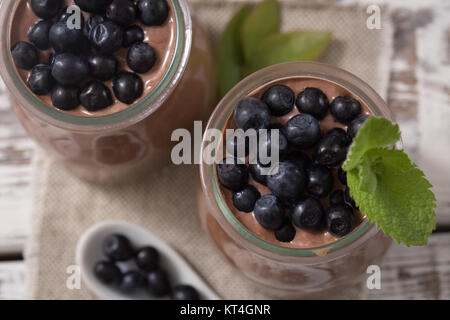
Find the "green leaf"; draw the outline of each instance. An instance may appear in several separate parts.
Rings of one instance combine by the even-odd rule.
[[[370,158],[366,157],[364,157],[359,170],[359,179],[360,184],[359,185],[359,189],[366,192],[373,192],[376,190],[377,184],[377,178],[376,174],[372,168],[372,163]]]
[[[385,118],[377,117],[370,117],[360,129],[353,142],[346,160],[343,166],[344,171],[349,171],[355,168],[361,164],[361,159],[368,150],[375,148],[389,148],[394,146],[397,141],[399,141],[401,136],[398,125],[395,125]]]
[[[284,62],[300,60],[317,60],[325,49],[330,40],[331,36],[331,32],[311,31],[293,31],[285,33],[277,33],[272,35],[261,41],[256,52],[254,52],[252,59],[249,63],[250,65],[250,72],[253,72],[268,66]]]
[[[414,165],[404,151],[379,148],[374,148],[366,152],[363,156],[363,162],[369,161],[377,178],[377,185],[373,191],[362,190],[360,187],[362,178],[357,167],[347,172],[347,179],[351,194],[357,204],[370,221],[375,221],[385,234],[392,236],[395,240],[408,246],[415,245],[426,245],[430,234],[435,227],[435,215],[436,201],[434,194],[430,191],[431,185],[424,176],[423,172]]]
[[[266,0],[255,6],[255,7],[245,21],[242,30],[242,38],[241,38],[244,51],[245,60],[249,63],[253,60],[253,54],[263,40],[270,35],[279,31],[280,23],[280,8],[277,0]]]
[[[219,89],[221,97],[222,97],[237,83],[241,80],[244,64],[244,59],[241,38],[241,33],[244,22],[249,15],[251,11],[250,5],[246,5],[239,9],[235,14],[226,27],[222,35],[219,45],[217,61],[217,66]]]

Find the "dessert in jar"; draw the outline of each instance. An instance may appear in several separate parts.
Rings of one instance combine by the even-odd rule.
[[[364,122],[371,116],[382,116],[392,120],[391,113],[382,99],[372,88],[355,76],[343,70],[323,64],[310,62],[292,62],[269,67],[252,74],[234,87],[217,106],[206,129],[218,129],[222,132],[221,143],[217,144],[215,164],[201,163],[198,196],[199,212],[203,227],[217,247],[230,262],[247,277],[268,288],[275,296],[296,297],[325,293],[338,287],[356,284],[364,279],[368,266],[378,263],[391,244],[391,239],[368,220],[355,204],[346,185],[345,171],[341,168],[353,139]],[[273,143],[270,132],[279,130],[278,150],[280,159],[278,170],[263,174],[263,164],[257,161],[250,162],[252,148],[246,145],[244,157],[235,157],[233,145],[226,141],[225,130],[236,129],[268,129],[267,135],[258,137],[258,149]],[[209,135],[205,134],[201,152],[206,152],[211,143]],[[261,144],[260,139],[267,139],[268,143]]]
[[[128,180],[158,168],[169,161],[172,132],[178,128],[191,129],[194,120],[201,120],[208,116],[214,95],[211,52],[206,35],[196,20],[192,18],[186,0],[115,0],[111,1],[63,0],[4,0],[1,5],[1,41],[5,44],[0,53],[2,77],[10,93],[11,104],[28,133],[39,145],[65,164],[69,169],[84,178],[97,181]]]

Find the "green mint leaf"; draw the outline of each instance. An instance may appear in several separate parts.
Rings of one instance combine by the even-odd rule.
[[[430,234],[435,227],[435,217],[436,199],[430,189],[431,185],[424,176],[423,172],[414,165],[404,151],[379,148],[374,148],[366,152],[362,157],[362,162],[371,163],[372,172],[376,175],[377,185],[371,192],[360,188],[362,179],[368,179],[363,176],[367,173],[367,169],[362,169],[365,165],[347,171],[347,179],[351,194],[357,204],[370,221],[375,221],[385,234],[392,236],[395,240],[408,246],[415,245],[426,245]]]
[[[359,189],[362,191],[369,192],[373,192],[376,190],[377,184],[378,183],[376,174],[372,168],[372,162],[370,158],[368,157],[363,157],[359,171]]]
[[[274,33],[279,31],[280,23],[280,8],[277,0],[266,0],[255,6],[255,7],[245,21],[242,30],[242,38],[241,38],[243,47],[245,60],[249,63],[252,61],[254,52],[255,50],[265,38]]]
[[[245,5],[240,9],[239,9],[228,23],[222,35],[219,45],[218,51],[217,66],[218,80],[220,95],[222,97],[237,83],[241,80],[244,66],[244,59],[241,38],[241,33],[244,22],[251,12],[251,5]]]
[[[400,133],[398,125],[392,124],[388,119],[377,117],[370,117],[360,129],[356,137],[355,138],[343,167],[344,171],[349,171],[359,166],[362,158],[367,151],[374,148],[389,148],[394,146],[396,142],[400,140]]]
[[[279,63],[300,60],[317,60],[325,49],[331,38],[331,32],[313,31],[292,31],[285,33],[276,33],[267,37],[258,44],[258,50],[254,52],[251,60],[249,63],[249,72],[253,72],[265,67]]]

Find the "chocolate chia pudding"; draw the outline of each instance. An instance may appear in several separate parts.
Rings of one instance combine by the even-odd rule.
[[[9,91],[12,106],[29,135],[55,159],[61,162],[73,172],[83,178],[94,181],[128,181],[151,172],[170,162],[171,138],[172,132],[179,128],[193,129],[194,120],[204,120],[210,113],[211,104],[215,97],[215,86],[210,45],[206,35],[196,19],[191,16],[186,0],[130,1],[121,0],[96,2],[81,0],[71,1],[67,0],[35,1],[48,5],[44,9],[51,11],[48,18],[42,18],[49,12],[36,13],[30,0],[4,0],[1,4],[1,40],[5,45],[0,52],[1,65],[0,72]],[[73,4],[79,5],[83,16],[83,30],[79,47],[70,42],[71,37],[63,37],[71,32],[65,29],[66,7]],[[160,16],[152,16],[155,3]],[[134,19],[130,20],[128,12],[134,12]],[[35,26],[40,20],[44,20],[39,29]],[[44,40],[47,31],[49,44]],[[18,41],[28,43],[17,46]],[[122,9],[127,8],[125,17]],[[59,27],[52,31],[55,24]]]
[[[228,260],[249,278],[269,287],[275,296],[292,297],[323,293],[337,287],[355,284],[363,278],[367,267],[381,259],[392,241],[366,219],[356,206],[346,187],[345,174],[340,167],[357,130],[369,115],[391,117],[390,113],[382,99],[366,84],[354,76],[342,70],[317,63],[303,62],[293,62],[265,68],[243,80],[221,101],[210,119],[207,129],[214,128],[222,130],[245,127],[249,123],[254,126],[280,130],[280,170],[272,175],[264,176],[259,173],[257,166],[248,163],[250,157],[235,159],[228,148],[224,153],[217,152],[217,156],[225,154],[225,164],[202,164],[200,172],[201,184],[198,190],[199,213],[205,230]],[[252,110],[264,109],[261,104],[268,106],[268,111],[258,115],[252,114]],[[286,109],[281,111],[280,101],[288,101]],[[211,141],[205,137],[203,144],[204,151]],[[308,104],[308,99],[313,99],[314,103]],[[224,132],[221,139],[226,140]]]
[[[277,239],[274,232],[266,229],[258,223],[254,216],[254,212],[244,212],[237,209],[233,204],[233,191],[226,188],[221,185],[221,192],[229,208],[235,216],[247,229],[260,238],[278,245],[296,248],[308,248],[322,246],[337,240],[339,237],[334,235],[324,228],[312,229],[303,229],[295,225],[295,235],[292,240],[283,242]],[[330,102],[339,96],[352,97],[361,104],[361,112],[358,116],[368,116],[373,114],[366,105],[350,92],[338,84],[327,81],[310,78],[291,78],[268,84],[251,93],[249,97],[261,99],[266,91],[270,88],[275,86],[282,85],[292,89],[296,98],[305,88],[315,88],[322,91]],[[324,118],[319,121],[322,136],[326,136],[329,131],[335,128],[343,128],[345,131],[349,125],[336,121],[333,117],[331,112],[327,112]],[[339,180],[337,167],[330,167],[329,169],[333,177],[333,186],[329,193],[319,198],[325,211],[330,207],[328,197],[334,190],[341,190],[345,193],[345,185]],[[271,123],[284,125],[293,117],[300,114],[299,109],[293,106],[292,110],[285,115],[279,117],[271,116]],[[250,173],[249,184],[256,187],[262,196],[272,193],[267,186],[255,180]],[[355,218],[355,226],[358,226],[365,217],[355,208],[354,214]],[[304,149],[298,149],[306,154],[310,159],[314,158],[315,147]],[[235,129],[236,126],[231,116],[227,123],[226,129]],[[294,153],[294,160],[297,149],[292,147],[290,153]],[[283,158],[290,158],[288,154]]]

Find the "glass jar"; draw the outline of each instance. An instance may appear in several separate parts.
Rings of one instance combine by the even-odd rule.
[[[175,22],[175,46],[169,66],[158,84],[146,95],[133,105],[120,112],[100,116],[86,117],[64,113],[45,104],[29,90],[18,74],[11,56],[11,45],[10,35],[15,11],[20,1],[12,0],[3,0],[1,4],[0,17],[2,24],[0,32],[0,41],[3,45],[0,51],[0,73],[9,91],[12,106],[28,134],[44,149],[78,175],[89,180],[98,181],[113,181],[137,178],[152,170],[156,170],[170,161],[171,135],[176,128],[193,129],[194,120],[208,119],[215,94],[212,56],[207,36],[196,19],[192,18],[186,0],[168,0],[172,9]]]
[[[349,234],[329,244],[318,247],[306,248],[284,247],[264,240],[255,235],[242,225],[229,208],[220,191],[215,165],[202,162],[200,166],[200,180],[197,193],[199,212],[203,228],[228,261],[246,276],[264,287],[266,291],[280,297],[300,297],[313,294],[321,294],[339,287],[352,285],[362,281],[369,265],[378,263],[391,244],[391,239],[366,219]],[[361,99],[376,116],[382,116],[392,120],[392,115],[383,99],[367,84],[355,76],[343,70],[323,64],[311,62],[290,62],[269,67],[254,73],[237,84],[219,103],[212,115],[206,129],[217,129],[223,131],[238,101],[248,96],[260,88],[269,84],[280,80],[300,77],[321,79],[336,83]],[[202,146],[202,155],[211,141],[204,139]]]

